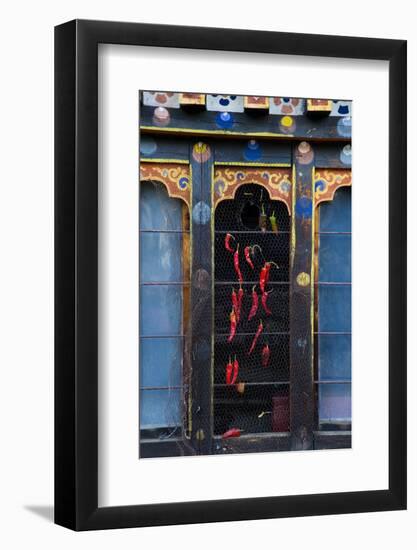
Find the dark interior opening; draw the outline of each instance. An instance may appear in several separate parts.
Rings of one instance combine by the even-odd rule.
[[[241,220],[244,227],[250,230],[254,230],[259,228],[259,224],[260,210],[258,206],[251,201],[247,200],[244,204],[241,213]]]

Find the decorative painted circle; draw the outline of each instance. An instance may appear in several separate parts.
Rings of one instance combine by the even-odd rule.
[[[297,284],[302,287],[305,287],[309,285],[310,281],[310,277],[308,273],[304,272],[301,272],[297,275],[296,280]]]
[[[302,141],[298,146],[298,152],[304,155],[311,151],[311,147],[309,143],[305,141]]]
[[[342,163],[350,166],[351,164],[351,156],[352,154],[351,149],[351,145],[345,145],[342,150],[340,154],[340,159]]]
[[[281,118],[280,123],[280,129],[282,133],[289,134],[294,132],[296,128],[296,123],[294,118],[290,116],[285,116]]]
[[[351,117],[347,116],[348,117],[343,117],[338,121],[337,126],[337,131],[340,136],[345,137],[350,137],[351,135]]]
[[[281,120],[282,127],[283,126],[288,128],[292,126],[293,122],[293,118],[290,116],[284,116]]]
[[[153,118],[153,123],[158,126],[162,127],[167,126],[170,122],[170,115],[168,110],[164,107],[156,107],[154,111]]]
[[[183,190],[187,189],[189,181],[187,176],[186,178],[185,176],[181,178],[180,178],[178,182],[178,184],[179,188]]]
[[[247,144],[244,150],[244,156],[245,160],[250,161],[256,161],[260,159],[262,155],[262,150],[259,144],[256,140],[250,140]]]
[[[312,214],[312,201],[310,197],[305,196],[301,196],[296,202],[295,208],[296,214],[297,216],[305,218],[311,218]]]
[[[291,189],[291,182],[287,180],[283,180],[279,185],[279,187],[280,191],[286,195],[289,194],[289,193]]]
[[[149,136],[143,135],[140,140],[140,153],[145,156],[153,154],[157,149],[157,144],[155,140],[151,137]]]
[[[322,192],[326,190],[328,185],[326,181],[322,179],[315,181],[315,189],[316,193],[318,191]]]
[[[229,129],[233,127],[234,121],[233,116],[228,112],[220,112],[216,114],[216,119],[215,117],[217,127],[221,129]]]
[[[203,163],[205,162],[210,158],[211,154],[210,147],[206,144],[201,142],[197,142],[193,147],[192,155],[195,161],[199,163]]]
[[[192,213],[193,220],[196,224],[203,225],[207,224],[210,219],[210,208],[205,202],[201,201],[194,206]]]

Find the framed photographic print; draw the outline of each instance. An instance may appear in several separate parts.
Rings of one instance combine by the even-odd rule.
[[[56,437],[55,522],[79,530],[405,509],[406,499],[406,41],[89,21],[71,21],[55,28],[56,256]]]

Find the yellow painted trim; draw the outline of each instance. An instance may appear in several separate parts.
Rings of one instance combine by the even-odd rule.
[[[310,287],[311,296],[310,309],[311,335],[311,368],[312,380],[314,380],[314,338],[315,302],[314,260],[315,248],[315,217],[314,202],[315,180],[315,169],[313,165],[311,172],[312,211],[311,234],[311,264]]]
[[[248,162],[220,161],[213,162],[215,166],[236,166],[259,167],[282,168],[290,168],[292,163],[272,163],[252,162]]]
[[[150,131],[154,133],[185,133],[189,135],[204,135],[208,134],[213,135],[218,135],[225,136],[223,135],[238,136],[254,136],[275,137],[279,137],[287,139],[290,138],[296,138],[295,134],[287,134],[271,132],[237,132],[230,130],[202,130],[187,128],[162,127],[146,126],[140,126],[140,130]],[[339,137],[337,141],[340,141]]]
[[[189,166],[189,173],[190,195],[190,203],[189,207],[190,215],[190,279],[190,299],[189,303],[191,308],[191,292],[193,277],[193,225],[192,221],[193,201],[193,175],[192,164],[190,161]],[[191,385],[192,377],[192,362],[190,357],[190,367],[188,389],[188,428],[189,440],[192,436],[192,389]],[[191,349],[189,353],[192,353]]]
[[[295,161],[292,166],[292,178],[291,187],[292,197],[292,201],[291,208],[292,206],[291,219],[291,251],[290,255],[291,261],[291,269],[293,266],[294,258],[296,243],[295,220],[295,210],[296,188],[296,174]]]
[[[151,163],[153,162],[156,163],[168,163],[185,164],[189,164],[189,160],[179,159],[158,158],[142,158],[141,156],[140,160],[141,164],[142,162],[147,163],[147,162]]]

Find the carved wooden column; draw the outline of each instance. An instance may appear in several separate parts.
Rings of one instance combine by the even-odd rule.
[[[290,285],[290,398],[292,450],[313,449],[314,409],[314,343],[313,339],[314,321],[314,266],[313,262],[314,242],[314,154],[312,146],[305,141],[294,146],[293,154],[292,209],[291,230]]]

